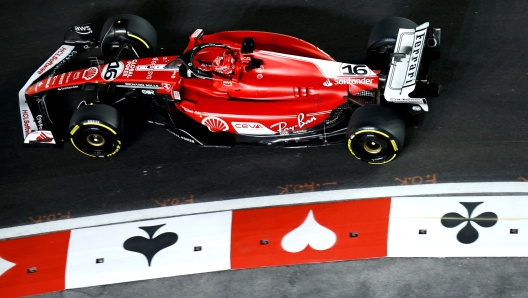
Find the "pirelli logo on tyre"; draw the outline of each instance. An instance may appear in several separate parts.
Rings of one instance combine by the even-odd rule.
[[[115,130],[108,126],[98,121],[94,120],[90,120],[85,122],[84,121],[83,125],[94,125],[102,127],[113,133],[115,135],[117,135],[117,132]]]

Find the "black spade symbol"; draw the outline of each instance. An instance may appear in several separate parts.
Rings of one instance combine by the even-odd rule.
[[[178,234],[171,232],[167,232],[160,235],[154,238],[152,238],[158,229],[166,224],[161,225],[144,227],[138,227],[144,230],[149,236],[149,238],[139,236],[135,236],[130,238],[126,240],[123,244],[124,249],[127,250],[143,254],[147,258],[149,267],[154,256],[160,251],[176,243],[178,239]]]
[[[479,235],[478,231],[472,226],[471,222],[475,223],[482,227],[486,228],[494,226],[498,221],[498,217],[495,213],[491,212],[485,212],[479,215],[474,218],[471,217],[472,213],[477,206],[484,202],[459,202],[468,210],[468,216],[467,218],[455,212],[448,213],[443,216],[441,220],[442,225],[448,228],[453,228],[459,225],[464,222],[467,224],[458,232],[457,237],[458,241],[464,244],[470,244],[474,242],[478,239]]]

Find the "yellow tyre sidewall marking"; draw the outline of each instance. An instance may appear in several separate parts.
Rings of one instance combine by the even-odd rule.
[[[70,135],[72,135],[73,136],[75,132],[79,129],[80,126],[76,124],[74,128],[70,131]]]
[[[121,141],[119,140],[117,140],[118,145],[116,146],[116,150],[113,152],[105,156],[109,157],[115,155],[120,149],[121,145]]]
[[[70,137],[70,140],[73,146],[80,152],[88,156],[93,157],[98,157],[87,153],[86,153],[78,148],[75,144],[72,137],[71,139]]]
[[[108,126],[98,122],[94,122],[93,120],[90,120],[85,122],[81,125],[94,125],[102,127],[113,133],[115,135],[117,135],[117,132],[113,129]],[[115,151],[104,156],[109,157],[116,154],[120,149],[121,145],[121,141],[118,139],[116,140],[118,144]],[[97,156],[89,154],[79,149],[75,144],[72,137],[70,140],[73,146],[80,152],[88,156],[93,157],[97,157]],[[79,129],[79,125],[76,125],[72,130],[70,133],[73,136],[75,132]],[[105,157],[103,156],[98,156],[101,157]]]
[[[354,152],[352,148],[352,139],[357,135],[361,133],[368,133],[368,132],[377,134],[381,135],[385,137],[389,140],[393,147],[395,151],[393,155],[389,160],[381,162],[367,162],[370,164],[385,164],[390,162],[395,158],[397,154],[395,153],[398,151],[398,147],[395,140],[390,138],[389,135],[377,130],[372,130],[366,129],[368,130],[361,130],[354,133],[348,140],[348,148],[352,155],[358,159],[361,160]]]
[[[351,153],[356,159],[361,160],[353,151],[352,148],[352,138],[349,138],[348,141],[348,148]]]
[[[388,139],[390,139],[390,137],[386,134],[377,130],[361,130],[354,133],[354,135],[355,135],[366,132],[370,132],[379,134],[387,138]]]
[[[392,161],[397,155],[396,152],[389,160],[381,162],[367,162],[370,164],[375,164],[373,165],[377,164],[379,165],[388,163]]]
[[[127,35],[136,39],[142,42],[147,48],[147,49],[151,49],[150,48],[146,41],[139,37],[139,36],[131,34],[127,34]]]
[[[395,152],[398,151],[398,148],[396,143],[395,140],[391,139],[390,140]]]

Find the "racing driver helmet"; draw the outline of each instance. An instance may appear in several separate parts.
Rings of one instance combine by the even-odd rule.
[[[212,65],[212,70],[217,73],[220,74],[227,75],[232,74],[234,73],[235,65],[235,59],[232,54],[225,52],[222,55],[218,56],[213,60]]]

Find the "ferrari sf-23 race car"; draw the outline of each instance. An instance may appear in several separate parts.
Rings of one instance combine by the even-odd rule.
[[[402,150],[407,126],[416,125],[417,116],[429,110],[426,97],[439,95],[439,85],[427,82],[430,63],[440,55],[440,28],[429,28],[428,22],[419,26],[410,20],[398,17],[383,19],[374,26],[367,41],[367,64],[354,64],[337,62],[317,47],[300,39],[276,33],[249,31],[232,31],[207,34],[199,28],[190,37],[189,44],[183,52],[160,50],[163,54],[154,56],[157,40],[156,30],[148,21],[136,15],[119,15],[106,20],[98,40],[90,24],[74,26],[66,32],[63,45],[41,66],[37,69],[20,91],[19,96],[24,142],[25,146],[49,146],[62,147],[67,140],[80,152],[91,157],[109,157],[115,155],[135,133],[135,122],[159,124],[179,139],[203,146],[228,147],[237,144],[251,144],[286,147],[301,147],[345,143],[355,158],[374,164],[390,163]]]

